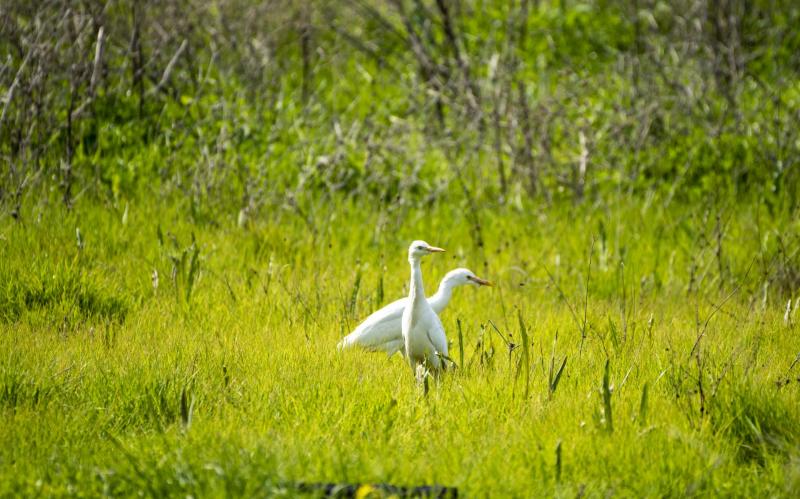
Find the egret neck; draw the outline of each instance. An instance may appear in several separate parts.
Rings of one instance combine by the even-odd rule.
[[[428,299],[429,303],[436,313],[440,313],[447,305],[451,299],[454,286],[452,280],[444,279],[440,284],[436,293]]]
[[[420,264],[420,258],[410,257],[409,262],[411,266],[411,276],[409,296],[409,300],[411,304],[415,304],[422,300],[426,300]]]

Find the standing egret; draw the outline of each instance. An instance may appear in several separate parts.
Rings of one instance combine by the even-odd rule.
[[[420,264],[422,257],[438,252],[445,252],[442,248],[433,247],[423,241],[414,241],[409,248],[408,258],[411,269],[408,303],[403,312],[402,319],[402,332],[407,360],[419,378],[420,368],[430,367],[438,371],[442,366],[441,357],[449,355],[446,335],[440,320],[428,302],[425,296],[422,274]]]
[[[362,322],[348,335],[339,342],[338,346],[340,350],[354,346],[358,346],[373,351],[384,351],[390,356],[404,348],[404,342],[402,334],[402,315],[409,298],[402,298],[391,303],[373,313]],[[439,315],[449,303],[454,288],[469,284],[477,286],[493,286],[489,281],[479,278],[471,270],[460,268],[448,272],[441,281],[437,292],[429,298],[428,302],[435,313]]]

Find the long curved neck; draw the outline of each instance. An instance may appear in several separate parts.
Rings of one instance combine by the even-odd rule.
[[[409,299],[413,302],[420,299],[424,300],[425,298],[424,288],[421,269],[419,259],[411,258],[410,257],[409,262],[411,266],[411,277],[409,290]]]
[[[448,280],[444,279],[441,282],[437,291],[434,295],[430,297],[429,302],[432,308],[439,314],[448,304],[452,297],[452,293],[453,287]]]

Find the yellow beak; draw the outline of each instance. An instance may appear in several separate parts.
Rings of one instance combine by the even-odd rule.
[[[494,286],[492,282],[476,277],[478,276],[472,277],[470,275],[469,279],[472,280],[480,285],[493,287]]]

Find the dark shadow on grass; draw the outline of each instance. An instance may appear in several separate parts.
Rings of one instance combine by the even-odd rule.
[[[458,488],[436,485],[429,485],[406,487],[382,483],[376,484],[322,483],[296,482],[294,483],[283,483],[279,487],[289,492],[295,492],[308,495],[322,497],[348,498],[361,497],[389,497],[412,498],[458,498]]]
[[[102,319],[119,322],[124,321],[129,309],[127,301],[106,291],[86,275],[65,266],[59,266],[54,269],[40,268],[28,273],[14,272],[0,278],[0,321],[8,323],[15,322],[27,311],[55,308],[61,306],[73,311],[81,320]]]

